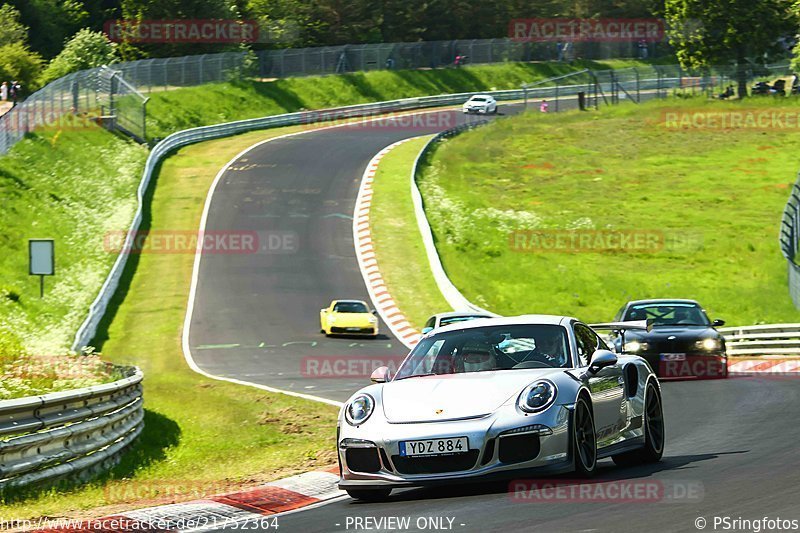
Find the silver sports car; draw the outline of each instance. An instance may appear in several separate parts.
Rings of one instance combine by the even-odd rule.
[[[392,377],[384,366],[372,375],[373,384],[352,395],[340,411],[337,438],[341,476],[339,486],[357,500],[382,500],[395,488],[513,476],[521,473],[546,474],[575,470],[581,476],[592,476],[599,458],[611,457],[618,465],[658,461],[662,457],[665,436],[660,383],[644,359],[637,356],[616,356],[592,328],[571,317],[543,315],[472,320],[438,329],[423,337]],[[648,329],[645,321],[598,325],[594,327],[617,330]]]

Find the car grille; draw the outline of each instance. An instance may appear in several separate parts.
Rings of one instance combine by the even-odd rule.
[[[504,436],[499,439],[499,458],[500,462],[509,464],[533,460],[539,455],[540,449],[540,445],[539,436],[535,434],[523,434],[519,435]]]
[[[344,327],[340,327],[332,326],[331,329],[331,333],[348,334],[362,333],[366,333],[370,334],[374,332],[374,330],[372,327],[366,328],[361,328],[353,329]]]
[[[479,450],[470,450],[466,453],[447,456],[423,457],[403,457],[395,454],[391,458],[396,470],[402,474],[432,474],[463,471],[471,469],[475,464],[478,458]]]
[[[695,346],[695,340],[690,341],[680,340],[669,340],[665,339],[653,340],[649,339],[645,341],[648,345],[646,352],[654,354],[671,353],[690,353],[696,351]]]
[[[380,471],[381,466],[377,448],[352,448],[345,451],[348,468],[352,471],[368,473],[374,473]]]

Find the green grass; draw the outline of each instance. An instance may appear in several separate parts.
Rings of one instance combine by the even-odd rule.
[[[65,354],[61,355],[33,356],[17,352],[14,357],[0,357],[0,400],[19,398],[109,383],[124,377],[123,373],[102,361],[96,354],[86,355]]]
[[[586,113],[576,112],[546,116],[533,113],[496,122],[442,144],[420,180],[426,207],[446,270],[457,287],[473,302],[502,314],[533,312],[574,315],[585,320],[608,320],[630,298],[681,297],[698,299],[715,316],[734,324],[798,321],[798,315],[788,295],[785,264],[777,242],[781,214],[798,169],[797,147],[800,131],[796,128],[763,130],[666,128],[661,116],[665,109],[683,108],[687,111],[762,109],[798,113],[797,100],[754,99],[743,103],[708,102],[701,99],[675,100],[669,102],[619,106]],[[587,253],[523,252],[512,249],[510,238],[512,231],[534,229],[563,230],[572,228],[663,231],[665,246],[656,253],[627,253],[596,251]]]
[[[181,332],[188,296],[193,260],[193,254],[141,254],[131,256],[109,318],[102,324],[97,340],[105,360],[141,366],[145,374],[146,426],[143,434],[122,463],[103,478],[84,487],[48,491],[22,501],[5,503],[3,514],[17,518],[41,516],[82,515],[100,516],[143,505],[189,499],[234,490],[298,472],[334,464],[335,407],[201,377],[186,366],[181,348]],[[257,132],[186,147],[165,161],[150,196],[142,230],[197,230],[206,193],[217,171],[238,152],[262,139],[291,131],[287,129]]]
[[[409,141],[395,148],[381,160],[373,185],[373,194],[370,215],[370,221],[375,253],[382,276],[395,302],[414,326],[421,330],[428,317],[433,314],[451,310],[438,288],[429,267],[426,252],[419,235],[414,209],[410,194],[412,165],[417,155],[430,137],[426,136]]]
[[[148,104],[147,132],[150,137],[162,137],[180,129],[308,109],[318,109],[402,98],[450,93],[510,89],[518,89],[522,84],[587,68],[601,69],[633,66],[645,64],[634,60],[614,60],[606,62],[583,61],[570,63],[511,63],[473,66],[455,69],[376,71],[349,74],[278,79],[274,81],[248,81],[208,84],[200,86],[153,93]]]
[[[0,331],[18,338],[29,352],[36,354],[56,354],[68,347],[116,256],[104,248],[104,236],[109,232],[127,230],[136,207],[135,193],[147,153],[143,147],[113,135],[98,127],[85,125],[70,127],[67,123],[63,128],[38,131],[16,144],[8,154],[0,158],[0,250]],[[44,298],[39,297],[39,277],[28,275],[28,238],[55,238],[55,276],[46,278]]]

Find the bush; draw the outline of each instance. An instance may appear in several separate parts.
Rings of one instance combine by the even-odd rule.
[[[20,82],[22,91],[28,93],[32,92],[38,88],[38,79],[42,69],[44,62],[40,55],[32,51],[25,45],[19,42],[0,46],[0,81],[10,81],[15,80]]]
[[[85,28],[76,33],[66,44],[64,48],[48,65],[43,75],[43,81],[47,83],[76,71],[97,67],[115,62],[118,57],[116,44],[111,42],[102,32],[94,32]]]

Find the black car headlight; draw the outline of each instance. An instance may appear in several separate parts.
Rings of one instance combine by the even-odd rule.
[[[625,343],[623,347],[623,353],[634,353],[647,351],[649,347],[648,343],[636,340],[632,340]]]
[[[705,351],[718,351],[721,347],[721,340],[714,338],[708,338],[706,339],[697,341],[695,344],[695,349]]]
[[[352,400],[348,404],[345,409],[345,418],[348,423],[353,426],[358,426],[364,423],[371,415],[374,409],[375,401],[369,394],[359,394]]]
[[[530,385],[523,390],[518,399],[517,405],[523,411],[529,413],[541,412],[551,406],[555,401],[557,393],[557,389],[555,384],[548,380],[540,380]]]

